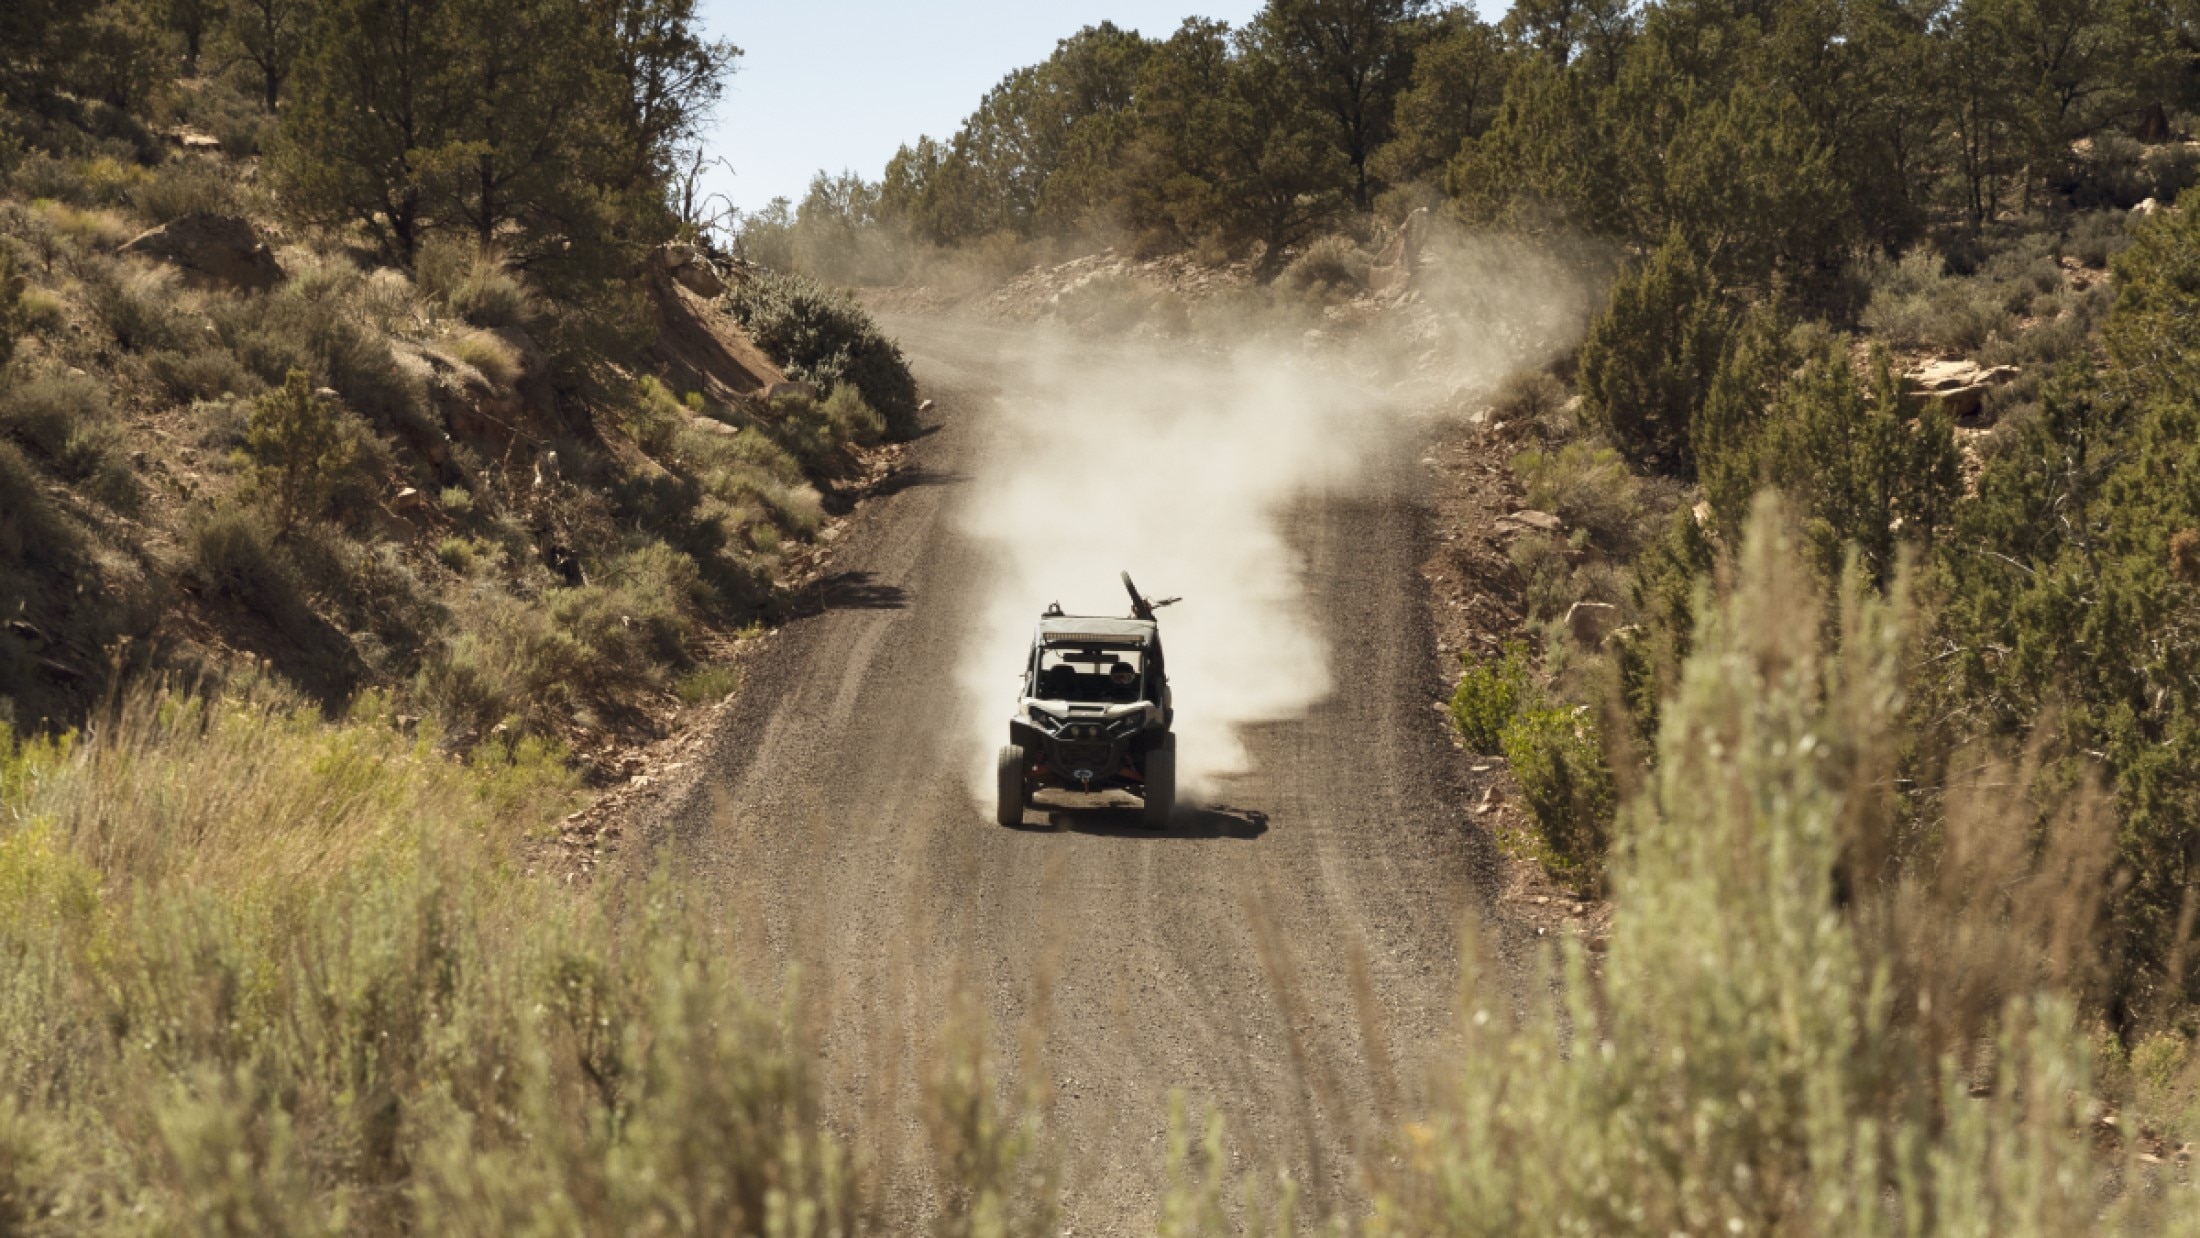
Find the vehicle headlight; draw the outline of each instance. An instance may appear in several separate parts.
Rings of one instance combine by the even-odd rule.
[[[1117,738],[1132,736],[1144,729],[1146,718],[1145,712],[1142,710],[1117,719],[1110,725],[1109,734]]]
[[[1061,721],[1045,711],[1035,707],[1027,707],[1027,718],[1034,727],[1048,734],[1055,734],[1060,731]]]

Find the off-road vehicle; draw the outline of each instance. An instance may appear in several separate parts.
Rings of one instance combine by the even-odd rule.
[[[1010,742],[1000,750],[998,820],[1004,826],[1019,826],[1035,795],[1050,789],[1082,793],[1126,791],[1141,798],[1144,821],[1151,826],[1165,826],[1174,808],[1176,760],[1172,702],[1155,611],[1180,599],[1146,600],[1125,571],[1121,577],[1132,602],[1130,619],[1065,615],[1058,603],[1048,607],[1038,622],[1024,672],[1017,710],[1010,722]]]

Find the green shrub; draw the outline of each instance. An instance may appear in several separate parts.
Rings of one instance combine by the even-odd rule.
[[[1315,241],[1284,269],[1281,279],[1286,288],[1322,301],[1348,299],[1367,288],[1372,262],[1348,237],[1332,235]]]
[[[255,1232],[515,1230],[556,1217],[593,1233],[697,1226],[705,1232],[762,1232],[786,1208],[840,1233],[860,1227],[856,1175],[826,1126],[797,1010],[751,1000],[703,920],[637,888],[632,922],[613,917],[624,897],[598,899],[516,871],[511,856],[574,801],[574,781],[542,743],[515,741],[460,765],[389,726],[386,700],[339,726],[261,686],[214,702],[131,693],[90,741],[0,741],[0,1031],[0,1146],[32,1152],[0,1163],[3,1205],[28,1211],[96,1197],[155,1229],[203,1229],[209,1216]]]
[[[448,340],[446,347],[453,357],[477,371],[492,387],[510,392],[521,375],[521,360],[511,345],[490,332],[478,329],[462,331]]]
[[[147,351],[179,348],[190,333],[184,315],[177,309],[174,273],[163,267],[99,264],[88,269],[84,279],[84,296],[90,310],[118,345],[126,351]]]
[[[1586,886],[1595,884],[1608,849],[1617,796],[1597,730],[1584,707],[1532,706],[1519,710],[1502,731],[1499,743],[1547,853],[1544,861],[1556,872]]]
[[[2080,1135],[2100,1115],[2077,1005],[2039,957],[2056,949],[2084,958],[2094,951],[2082,898],[2065,905],[2057,882],[2100,882],[2099,838],[2050,820],[2020,791],[1991,789],[2009,771],[1993,767],[1975,783],[1982,800],[1945,822],[1946,849],[1913,871],[1873,860],[1868,878],[1847,867],[1885,824],[1900,746],[1901,669],[1910,663],[1893,607],[1855,597],[1838,655],[1820,651],[1821,610],[1809,567],[1776,535],[1776,515],[1751,522],[1737,586],[1708,618],[1662,727],[1655,773],[1619,818],[1609,933],[1569,939],[1526,979],[1493,939],[1461,949],[1470,975],[1458,1053],[1429,1116],[1408,1128],[1392,1173],[1378,1171],[1375,1233],[1888,1233],[2175,1233],[2192,1192],[2176,1175],[2143,1168],[2139,1139]]]
[[[1906,406],[1885,353],[1876,354],[1869,388],[1859,381],[1844,341],[1836,338],[1823,341],[1766,412],[1764,432],[1756,448],[1762,481],[1793,498],[1821,568],[1831,580],[1853,550],[1876,582],[1891,581],[1900,544],[1928,545],[1947,524],[1961,489],[1960,462],[1949,417],[1937,408],[1914,412]]]
[[[211,160],[181,157],[162,164],[150,177],[130,187],[124,194],[129,206],[148,223],[158,226],[185,216],[197,214],[234,215],[242,212],[235,176],[228,166]]]
[[[137,234],[135,227],[112,211],[94,208],[84,209],[37,195],[31,195],[35,198],[32,207],[33,217],[55,237],[80,251],[103,253],[119,248]]]
[[[1501,658],[1494,662],[1478,662],[1463,654],[1467,667],[1448,704],[1452,721],[1469,749],[1482,755],[1496,755],[1501,751],[1503,730],[1531,699],[1531,684],[1526,645],[1516,641],[1506,644]]]
[[[686,705],[697,706],[717,702],[729,696],[739,687],[741,676],[736,668],[723,664],[709,664],[698,667],[675,681],[673,691]]]
[[[437,560],[452,571],[462,576],[471,576],[486,562],[490,561],[485,544],[474,538],[455,536],[442,539],[437,543],[434,553]]]
[[[711,600],[696,562],[663,543],[654,542],[591,564],[588,584],[549,591],[533,603],[484,589],[462,604],[450,640],[427,655],[415,679],[415,692],[424,705],[461,735],[479,737],[509,718],[530,733],[554,732],[571,725],[605,725],[636,706],[640,696],[663,689],[673,670],[688,663],[686,647],[699,607]],[[463,561],[472,561],[477,552],[469,548]]]
[[[1767,479],[1759,448],[1768,409],[1787,385],[1801,361],[1802,338],[1809,331],[1794,331],[1776,309],[1761,307],[1747,313],[1732,332],[1710,388],[1691,428],[1702,498],[1709,503],[1714,527],[1727,539],[1737,539],[1756,495]]]
[[[1561,617],[1572,603],[1581,599],[1574,586],[1574,549],[1569,540],[1545,534],[1535,533],[1519,537],[1507,548],[1507,556],[1522,585],[1523,609],[1531,622],[1542,622]]]
[[[362,483],[363,434],[335,405],[316,393],[304,372],[292,370],[282,386],[256,399],[246,429],[244,452],[252,467],[251,486],[272,507],[280,532],[287,532],[303,519],[317,519],[328,510],[342,492]]]
[[[872,318],[851,300],[801,278],[758,272],[739,281],[728,295],[727,305],[764,351],[793,377],[812,381],[827,389],[844,382],[853,384],[869,406],[882,416],[889,436],[900,440],[916,433],[917,387],[897,346],[880,332]]]
[[[2048,237],[2032,234],[2020,238],[1987,258],[1974,277],[2012,315],[2039,314],[2043,308],[2050,312],[2066,286],[2064,273]]]
[[[382,425],[423,421],[426,396],[423,380],[400,366],[385,336],[372,322],[370,281],[342,265],[306,266],[268,296],[218,301],[210,310],[219,339],[249,371],[271,387],[283,384],[291,370],[303,370],[315,381],[336,390],[345,406]]]
[[[22,293],[18,306],[21,325],[26,332],[51,336],[60,331],[67,323],[65,304],[61,296],[52,290],[40,288],[26,288]]]
[[[535,325],[544,313],[538,297],[521,277],[492,256],[484,255],[470,239],[437,235],[423,245],[414,269],[421,294],[440,301],[451,314],[479,328],[525,328]]]
[[[196,89],[180,92],[177,101],[184,111],[184,119],[220,141],[222,153],[230,160],[244,160],[264,153],[277,124],[275,118],[257,99],[219,78],[208,77],[201,80]]]
[[[643,451],[653,456],[662,456],[671,451],[689,416],[689,410],[671,391],[655,378],[644,376],[635,386],[632,397],[621,405],[622,426]]]
[[[1904,348],[1922,347],[1964,353],[1975,351],[1995,337],[2011,335],[2014,325],[2007,303],[1988,281],[1949,276],[1940,255],[1921,245],[1895,263],[1880,265],[1873,274],[1871,297],[1861,317],[1862,325],[1885,342]]]
[[[50,570],[62,567],[74,556],[78,539],[45,494],[43,480],[12,442],[0,437],[0,564]],[[17,605],[23,602],[17,591],[29,583],[27,576],[12,572],[0,577],[0,605]]]
[[[1711,382],[1731,325],[1710,273],[1676,229],[1649,260],[1616,282],[1607,307],[1592,321],[1579,354],[1580,389],[1586,418],[1630,459],[1665,468],[1686,469],[1691,465],[1690,424]]]
[[[832,429],[833,436],[840,444],[868,447],[877,445],[885,433],[885,420],[864,399],[859,389],[850,384],[845,384],[832,392],[823,403],[820,412]]]
[[[2106,269],[2114,256],[2129,245],[2128,213],[2111,210],[2081,213],[2071,218],[2063,244],[2064,251],[2075,257],[2085,266],[2098,270]]]
[[[212,400],[235,394],[254,394],[261,385],[227,349],[216,346],[186,351],[163,350],[146,356],[146,369],[169,399],[181,402]]]
[[[11,362],[17,339],[30,328],[29,316],[24,305],[25,282],[19,270],[11,247],[0,245],[0,372]]]
[[[1642,501],[1640,484],[1613,449],[1575,441],[1554,452],[1534,448],[1516,455],[1511,465],[1523,486],[1529,506],[1561,516],[1570,526],[1585,529],[1603,546],[1624,553],[1639,542]]]
[[[0,432],[72,473],[78,471],[64,466],[72,457],[72,446],[110,419],[106,386],[85,374],[45,373],[10,383],[0,394]]]
[[[272,615],[284,613],[295,603],[297,589],[292,574],[276,555],[272,546],[274,533],[258,515],[244,508],[224,506],[195,518],[188,529],[192,574],[202,586],[234,599],[245,606]]]
[[[1571,436],[1576,427],[1561,423],[1561,413],[1569,399],[1565,385],[1547,371],[1539,368],[1524,368],[1510,372],[1500,383],[1490,398],[1492,420],[1512,426],[1527,425],[1536,426],[1553,437]]]

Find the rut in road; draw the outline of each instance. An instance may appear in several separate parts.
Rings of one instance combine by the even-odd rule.
[[[824,1052],[828,1099],[916,1222],[926,1209],[922,1080],[941,1058],[941,1028],[982,1017],[1004,1073],[1042,1088],[1063,1169],[1064,1220],[1079,1233],[1151,1230],[1174,1091],[1226,1118],[1241,1169],[1285,1167],[1315,1211],[1351,1207],[1357,1157],[1417,1106],[1453,1021],[1461,918],[1489,924],[1499,862],[1488,835],[1466,819],[1470,776],[1430,705],[1445,692],[1416,571],[1426,548],[1409,435],[1388,436],[1349,469],[1308,469],[1295,496],[1261,491],[1265,524],[1201,528],[1176,507],[1161,512],[1173,538],[1237,537],[1267,593],[1250,599],[1221,593],[1248,575],[1173,580],[1120,557],[1111,514],[1047,516],[1041,533],[1088,585],[1063,603],[1112,603],[1118,567],[1188,601],[1163,615],[1186,750],[1209,740],[1243,745],[1208,757],[1205,789],[1166,832],[1141,828],[1135,812],[1031,814],[1022,830],[1001,829],[972,787],[973,744],[1002,743],[1020,648],[1011,645],[990,697],[970,688],[1009,622],[1019,643],[1048,596],[1030,596],[1010,615],[1001,581],[1030,589],[1037,556],[980,531],[1006,488],[1028,486],[1076,506],[1070,479],[1029,476],[1028,465],[1059,460],[1008,407],[1029,399],[1026,338],[997,328],[889,319],[937,410],[902,479],[855,521],[815,599],[819,612],[771,636],[713,742],[702,786],[655,827],[655,856],[689,872],[764,984],[794,968]],[[1137,444],[1095,405],[1065,441]],[[1145,549],[1187,571],[1199,556],[1154,540]],[[1233,694],[1201,723],[1200,693]],[[1200,468],[1176,468],[1171,486],[1201,485]],[[1263,666],[1263,648],[1298,660]],[[1325,433],[1351,432],[1322,412]],[[1231,675],[1273,680],[1233,688]]]

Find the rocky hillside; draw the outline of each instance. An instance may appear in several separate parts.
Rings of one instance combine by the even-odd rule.
[[[782,585],[803,575],[815,534],[877,466],[884,425],[854,384],[793,383],[731,315],[725,272],[695,248],[674,244],[640,257],[594,305],[562,300],[472,242],[430,241],[410,270],[289,219],[261,181],[261,161],[184,122],[158,131],[115,113],[121,140],[54,121],[0,182],[0,253],[11,350],[0,397],[0,719],[24,729],[73,724],[122,677],[275,675],[337,714],[371,694],[454,749],[540,737],[566,744],[589,767],[608,764],[618,744],[664,732],[683,707],[723,696],[735,680],[727,662],[743,629],[773,617]],[[845,309],[836,329],[862,329]]]

